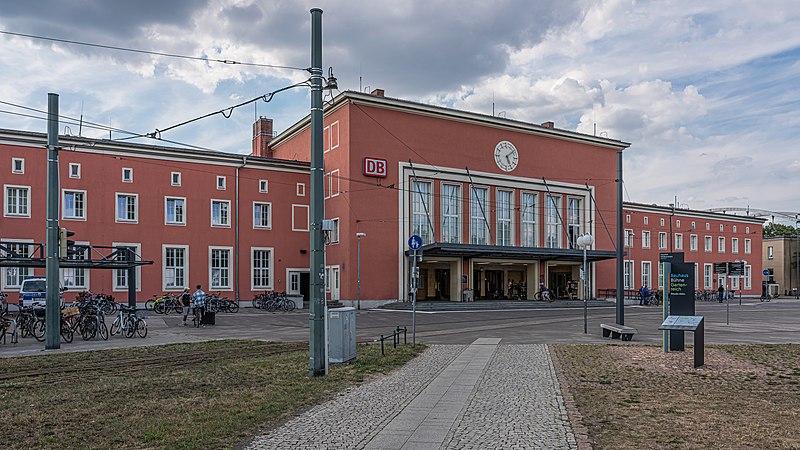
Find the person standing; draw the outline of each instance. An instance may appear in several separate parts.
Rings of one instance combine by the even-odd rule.
[[[195,291],[192,296],[192,302],[194,309],[194,314],[196,318],[196,326],[201,326],[204,315],[205,308],[206,294],[201,288],[201,285],[198,284]]]
[[[648,302],[649,302],[650,293],[649,289],[646,284],[641,287],[640,288],[640,305],[644,305]]]
[[[724,299],[724,292],[725,290],[721,282],[718,288],[718,299],[719,303],[722,303]]]
[[[183,320],[182,325],[187,327],[187,319],[190,309],[192,297],[189,288],[185,288],[183,293],[181,294],[180,299],[182,306]]]

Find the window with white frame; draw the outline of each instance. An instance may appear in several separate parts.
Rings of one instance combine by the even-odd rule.
[[[340,192],[340,178],[339,173],[341,172],[337,169],[324,174],[324,185],[325,193],[324,198],[327,199],[333,197],[338,196]]]
[[[115,222],[123,222],[134,223],[138,221],[138,194],[116,193],[116,203]]]
[[[749,226],[745,228],[745,233],[748,234],[750,233],[750,230]]]
[[[731,238],[731,252],[734,253],[739,253],[739,247],[738,242],[739,244],[739,239],[737,238]]]
[[[649,221],[648,216],[644,216],[643,219],[643,224],[647,226]]]
[[[739,281],[740,277],[736,276],[730,278],[731,280],[731,290],[734,291],[739,290]]]
[[[625,229],[624,232],[624,246],[627,248],[632,248],[634,244],[634,234],[633,230],[629,229]]]
[[[521,218],[521,246],[526,247],[532,247],[536,246],[537,239],[536,226],[536,199],[537,197],[535,193],[523,192],[521,196],[520,214]]]
[[[708,231],[710,231],[710,223],[706,222],[708,223],[705,223],[705,229]]]
[[[187,277],[188,271],[188,246],[177,246],[163,245],[162,265],[163,289],[169,291],[180,290],[188,287]]]
[[[259,229],[271,229],[271,203],[261,202],[253,202],[253,227]]]
[[[472,186],[470,190],[470,243],[484,245],[488,243],[488,237],[489,228],[486,216],[488,212],[488,190],[485,188]]]
[[[261,179],[263,180],[259,180],[259,192],[262,193],[268,193],[268,187],[269,189],[268,183],[269,185],[268,180],[267,180]]]
[[[676,221],[675,225],[677,229],[680,229],[681,225],[681,221],[678,219],[676,219]]]
[[[712,288],[713,274],[713,268],[712,264],[706,263],[704,265],[704,289],[710,289]]]
[[[209,247],[209,283],[210,289],[231,289],[231,264],[232,266],[231,256],[232,248],[228,247]]]
[[[90,285],[89,280],[89,270],[82,268],[62,268],[60,271],[61,285],[68,290],[88,290]],[[84,245],[87,247],[75,247],[72,253],[67,256],[67,259],[72,260],[84,260],[88,258],[88,242],[76,243],[76,245]]]
[[[665,220],[664,218],[660,218],[660,226],[664,226],[665,224]]]
[[[724,231],[724,224],[720,224],[719,227],[719,231],[722,232]]]
[[[723,237],[718,237],[718,252],[720,253],[724,253],[725,251],[725,238]]]
[[[641,282],[643,286],[652,287],[651,274],[651,261],[642,261],[641,274]]]
[[[81,178],[81,164],[79,163],[70,163],[69,166],[69,176],[70,178],[79,179]]]
[[[33,269],[29,267],[6,267],[2,269],[3,271],[3,289],[12,289],[21,287],[22,281],[33,275]],[[7,241],[3,244],[7,246],[9,254],[24,258],[31,256],[30,252],[31,248],[31,244],[27,242],[9,242]]]
[[[694,235],[690,235],[690,251],[697,251],[698,249],[698,236],[693,234]]]
[[[770,260],[774,259],[774,250],[773,246],[768,246],[767,249],[767,258]]]
[[[504,190],[497,190],[496,213],[497,228],[496,233],[496,243],[500,246],[509,246],[513,245],[512,221],[512,210],[513,206],[512,202],[513,192]]]
[[[545,247],[550,248],[560,248],[562,244],[561,239],[560,206],[560,197],[553,195],[546,195],[545,210]]]
[[[182,177],[181,172],[171,172],[171,185],[174,186],[181,186],[181,179]]]
[[[704,239],[704,251],[707,252],[712,252],[713,250],[713,244],[712,237],[710,236],[705,236]]]
[[[683,250],[683,237],[681,233],[677,233],[676,235],[675,233],[675,243],[674,241],[675,250]]]
[[[219,190],[225,190],[226,188],[226,176],[217,176],[216,179],[216,189]]]
[[[305,183],[297,183],[296,186],[296,195],[299,197],[304,197],[305,195],[305,187],[306,187]]]
[[[744,241],[744,253],[746,254],[750,254],[751,252],[751,239],[747,238],[745,238]]]
[[[647,249],[651,248],[651,236],[650,231],[644,230],[642,232],[642,248]]]
[[[272,289],[273,285],[272,280],[272,272],[273,250],[272,248],[251,248],[251,270],[252,286],[253,290]]]
[[[626,223],[630,223],[631,219],[631,218],[630,214],[626,214]]]
[[[334,244],[339,242],[340,237],[339,228],[339,218],[335,218],[331,220],[333,225],[331,232],[330,230],[330,243]]]
[[[178,197],[165,197],[165,223],[175,225],[186,225],[186,199]]]
[[[113,291],[127,291],[128,287],[128,269],[115,269],[113,279]],[[140,260],[141,248],[141,243],[112,243],[113,247],[130,250],[133,254],[132,257],[137,260]],[[135,267],[136,287],[137,291],[141,290],[141,266]],[[124,250],[121,250],[116,252],[116,260],[124,261],[128,256]]]
[[[699,279],[699,270],[698,263],[694,263],[694,283],[695,289],[700,289],[698,281]]]
[[[732,226],[732,230],[734,233],[737,232],[737,227],[738,226],[734,225]]]
[[[132,183],[133,181],[133,169],[131,168],[122,168],[122,182],[128,183]]]
[[[632,284],[634,273],[634,262],[629,260],[624,260],[624,289],[632,289],[634,284]]]
[[[86,205],[85,201],[86,191],[68,190],[63,191],[62,211],[64,219],[82,220],[86,220]]]
[[[461,221],[460,216],[460,194],[461,186],[452,184],[441,183],[441,218],[442,222],[441,229],[441,241],[447,243],[461,243],[460,230],[460,225]]]
[[[30,217],[30,207],[29,203],[30,193],[30,186],[21,186],[5,185],[5,216],[22,217]]]
[[[413,181],[411,185],[412,189],[410,193],[411,196],[412,222],[411,232],[421,237],[424,244],[432,242],[430,222],[431,202],[430,203],[431,191],[431,182]]]
[[[567,202],[567,235],[569,248],[578,248],[577,243],[577,239],[581,236],[582,226],[582,202],[580,198],[568,197]]]
[[[222,227],[230,227],[230,201],[224,200],[211,200],[211,226]]]
[[[12,158],[12,173],[17,174],[24,174],[24,159],[22,158]]]
[[[659,232],[659,249],[663,250],[667,248],[667,236],[665,232]]]
[[[691,228],[692,230],[696,229],[696,223],[697,222],[693,221],[691,223]]]
[[[752,267],[749,265],[745,265],[744,276],[744,289],[748,290],[752,288]]]
[[[664,275],[664,263],[657,263],[658,271],[658,278],[655,282],[660,286],[664,285],[663,281]]]

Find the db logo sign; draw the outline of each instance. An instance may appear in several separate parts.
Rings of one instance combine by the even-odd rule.
[[[375,158],[365,157],[363,163],[363,175],[370,177],[376,177],[383,178],[387,176],[387,161],[384,159],[379,159]]]

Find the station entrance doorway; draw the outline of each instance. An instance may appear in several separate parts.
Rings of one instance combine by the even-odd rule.
[[[458,283],[460,261],[456,260],[450,261],[442,260],[422,261],[419,266],[419,281],[417,295],[417,300],[460,301],[460,286]]]

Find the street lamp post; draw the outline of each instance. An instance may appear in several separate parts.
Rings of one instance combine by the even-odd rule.
[[[587,256],[587,248],[593,244],[593,236],[588,233],[579,237],[576,242],[578,246],[583,248],[583,265],[582,272],[583,290],[584,312],[584,333],[588,334],[588,295]]]
[[[798,225],[800,225],[800,220],[796,220],[795,234],[797,245],[796,247],[797,251],[797,271],[798,279],[797,277],[798,287],[795,292],[796,299],[800,299],[800,229],[798,229]],[[789,270],[791,271],[791,251],[790,254],[790,266]]]
[[[361,290],[361,280],[360,276],[361,258],[360,254],[361,244],[361,238],[366,237],[366,233],[362,232],[356,232],[357,242],[357,309],[360,310]]]

